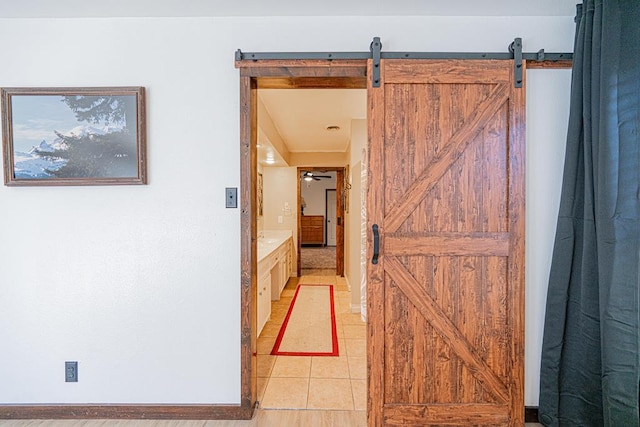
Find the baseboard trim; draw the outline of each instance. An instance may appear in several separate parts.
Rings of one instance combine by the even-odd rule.
[[[210,420],[247,420],[253,418],[253,408],[239,405],[0,405],[0,419],[159,419]]]
[[[539,419],[538,416],[539,414],[538,407],[525,407],[525,422],[534,423],[539,423]]]
[[[355,313],[356,314],[361,313],[361,306],[358,304],[352,304],[354,303],[350,304],[350,309],[351,313]],[[347,276],[345,274],[345,281],[350,292],[352,291],[352,288],[349,280]]]
[[[0,405],[0,419],[165,419],[202,420],[247,420],[253,417],[253,410],[239,405],[81,405]],[[531,422],[538,423],[538,407],[525,407],[525,422]]]

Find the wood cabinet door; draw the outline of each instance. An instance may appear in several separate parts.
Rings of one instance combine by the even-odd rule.
[[[368,422],[371,427],[387,425],[444,426],[524,426],[524,220],[525,148],[524,144],[525,88],[514,88],[512,60],[387,60],[380,64],[380,87],[368,86],[369,169],[368,196],[368,389]],[[374,244],[372,229],[375,223],[379,231],[379,256],[377,264],[372,263]]]

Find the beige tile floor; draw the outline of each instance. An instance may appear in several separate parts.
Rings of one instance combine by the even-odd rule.
[[[312,275],[303,275],[300,279],[292,278],[282,293],[280,301],[273,301],[271,318],[267,323],[258,339],[257,375],[258,379],[258,399],[262,409],[366,410],[366,340],[365,324],[359,314],[351,313],[351,297],[344,278],[336,276],[332,270],[314,270]],[[271,356],[270,353],[290,304],[298,283],[319,284],[333,284],[339,352],[339,356]]]

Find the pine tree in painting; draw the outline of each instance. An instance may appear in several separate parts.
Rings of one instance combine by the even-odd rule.
[[[35,150],[40,157],[50,159],[62,159],[67,160],[66,164],[57,170],[46,170],[53,177],[64,178],[103,177],[103,178],[129,176],[134,176],[137,169],[136,158],[136,147],[134,139],[125,129],[119,132],[111,132],[103,135],[95,134],[88,134],[80,136],[70,136],[55,132],[62,143],[58,144],[61,148],[46,152]]]
[[[131,131],[130,127],[135,126],[135,96],[77,96],[64,96],[63,100],[75,114],[78,121],[83,121],[95,124],[103,123],[107,125],[111,123],[125,123],[125,127]]]
[[[93,124],[104,124],[104,129],[98,130],[90,127],[86,130],[77,134],[57,132],[56,148],[52,151],[34,150],[38,156],[51,160],[67,160],[65,165],[56,170],[45,170],[51,176],[59,178],[77,178],[96,177],[100,178],[129,177],[137,175],[135,96],[78,96],[62,96],[62,101],[72,110],[78,120]]]

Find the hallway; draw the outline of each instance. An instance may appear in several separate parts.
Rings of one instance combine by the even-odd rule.
[[[257,348],[258,354],[258,399],[262,409],[366,410],[366,329],[359,313],[350,313],[350,293],[346,284],[345,278],[336,276],[332,270],[315,270],[313,275],[304,275],[300,278],[291,278],[283,291],[280,301],[273,301],[271,318],[266,324],[258,340]],[[339,356],[274,356],[270,354],[290,305],[298,283],[303,284],[334,284],[334,290]],[[328,275],[316,275],[322,273]]]

